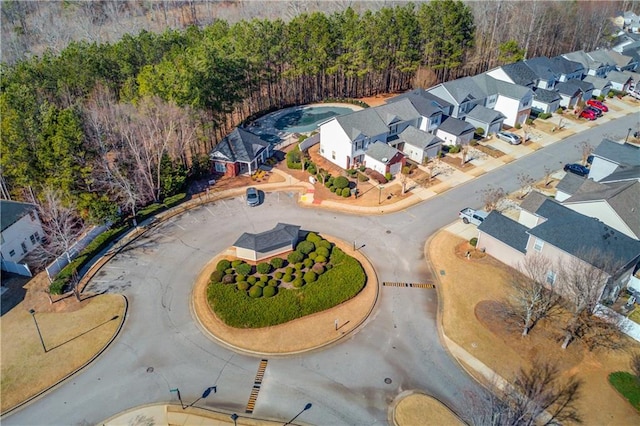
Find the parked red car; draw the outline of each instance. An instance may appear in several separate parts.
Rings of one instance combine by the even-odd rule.
[[[597,116],[596,115],[593,111],[585,110],[584,110],[580,113],[580,117],[591,121],[596,120]]]
[[[598,109],[604,112],[608,112],[608,108],[603,102],[596,100],[591,99],[586,102],[586,104],[590,106]]]

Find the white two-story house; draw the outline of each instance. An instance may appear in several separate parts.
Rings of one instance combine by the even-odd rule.
[[[2,263],[2,269],[24,275],[29,275],[28,270],[17,265],[40,244],[40,240],[44,235],[43,229],[38,215],[36,206],[32,204],[18,202],[5,200],[0,200],[1,230],[0,234],[1,238],[1,243],[0,248]],[[21,272],[25,269],[27,273]]]

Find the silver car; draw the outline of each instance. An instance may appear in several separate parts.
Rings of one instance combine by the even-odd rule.
[[[504,131],[501,131],[496,134],[498,138],[513,145],[517,145],[521,143],[521,141],[522,141],[520,136],[513,133]]]
[[[259,193],[257,189],[254,187],[248,187],[246,191],[246,197],[247,205],[251,207],[256,206],[258,205],[260,201],[259,197]]]

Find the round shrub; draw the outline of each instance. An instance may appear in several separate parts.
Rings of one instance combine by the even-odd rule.
[[[303,279],[306,284],[314,282],[317,278],[317,274],[315,272],[311,271],[308,271],[304,274]]]
[[[295,269],[298,271],[302,270],[304,266],[305,265],[301,262],[299,262],[295,264]]]
[[[250,284],[246,281],[240,281],[242,282],[238,282],[237,285],[238,290],[245,291],[249,289],[250,288]]]
[[[231,274],[226,274],[222,279],[222,283],[226,284],[230,284],[235,282],[235,275]]]
[[[256,283],[257,281],[257,277],[253,276],[249,276],[247,279],[247,282],[252,285]]]
[[[322,241],[322,238],[315,233],[313,232],[309,232],[306,237],[305,239],[306,241],[310,241],[316,244],[321,241]]]
[[[294,278],[293,274],[286,274],[282,277],[282,281],[288,283],[290,283]]]
[[[325,269],[323,265],[319,263],[315,263],[312,268],[312,272],[314,272],[319,275],[323,274],[325,271]]]
[[[315,250],[315,246],[313,242],[309,241],[301,241],[296,247],[296,251],[300,252],[303,254],[307,255],[313,251]]]
[[[213,271],[210,277],[210,281],[214,283],[220,283],[224,275],[222,271],[216,270],[214,271]]]
[[[239,259],[238,259],[231,262],[231,267],[236,268],[241,264],[245,262],[243,261]]]
[[[316,251],[317,255],[321,256],[328,257],[330,253],[329,249],[326,247],[321,246],[316,249]]]
[[[316,242],[315,241],[316,247],[316,248],[321,247],[328,248],[326,249],[330,250],[332,246],[330,242],[328,240],[324,239],[320,239],[320,241]]]
[[[301,288],[304,284],[304,282],[302,278],[296,278],[292,283],[293,287],[296,288]]]
[[[298,251],[292,251],[287,257],[287,259],[290,264],[295,264],[301,262],[304,258],[304,254]]]
[[[277,287],[279,283],[278,280],[274,279],[272,279],[268,281],[268,286],[275,287]]]
[[[332,185],[338,189],[340,189],[347,188],[349,185],[349,181],[346,177],[342,176],[337,176],[339,177],[336,177]]]
[[[305,259],[303,263],[306,268],[310,268],[314,263],[315,262],[311,259],[307,258],[308,259]]]
[[[478,237],[475,237],[471,238],[469,242],[471,246],[476,247],[478,239],[476,238]]]
[[[271,278],[268,275],[261,275],[259,281],[261,282],[265,282],[265,283]]]
[[[237,275],[236,274],[235,281],[238,282],[244,281],[246,280],[246,276],[244,275],[239,275],[241,274]]]
[[[216,270],[223,272],[227,270],[227,269],[231,267],[231,263],[229,260],[223,259],[217,263]]]
[[[284,273],[279,271],[275,273],[274,276],[277,279],[281,279],[284,274],[282,274]]]
[[[330,188],[332,184],[332,181],[333,180],[329,179],[325,181],[324,185],[326,188]]]
[[[250,274],[252,270],[252,266],[246,263],[247,262],[243,262],[241,263],[234,268],[236,268],[236,272],[239,274],[245,275],[245,276]]]
[[[271,270],[272,269],[270,264],[265,262],[260,262],[256,267],[257,272],[261,274],[268,274]]]
[[[267,286],[268,284],[267,282],[263,281],[258,281],[255,283],[255,287],[256,286],[263,288]]]
[[[327,260],[328,259],[324,256],[319,255],[314,259],[316,263],[325,263]]]
[[[276,287],[268,286],[270,287],[265,287],[263,290],[263,296],[266,297],[272,297],[277,294],[277,289]]]
[[[293,274],[294,270],[294,268],[292,267],[287,267],[285,270],[285,274],[289,274],[289,275]]]
[[[329,270],[333,268],[333,265],[330,263],[329,263],[325,265],[326,270]]]
[[[270,260],[270,264],[274,269],[278,269],[283,267],[284,265],[284,259],[277,257]]]
[[[308,254],[308,258],[313,260],[314,259],[317,257],[317,253],[314,251]]]
[[[330,192],[335,193],[338,188],[334,187],[336,186],[332,186],[329,188]]]
[[[341,192],[342,197],[347,198],[351,196],[351,190],[348,188],[343,188]]]
[[[258,298],[262,297],[263,293],[263,289],[261,287],[257,286],[252,286],[249,291],[249,296],[253,298]]]
[[[227,274],[232,274],[236,271],[235,270],[234,268],[228,268],[224,271],[226,275]]]

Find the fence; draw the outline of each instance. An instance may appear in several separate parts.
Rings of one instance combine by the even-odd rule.
[[[110,224],[94,227],[86,233],[66,252],[62,254],[45,268],[50,279],[52,279],[67,265],[90,243],[100,234],[108,229]]]
[[[10,261],[2,260],[1,263],[1,269],[8,272],[24,276],[32,277],[32,274],[27,264],[22,264]]]

